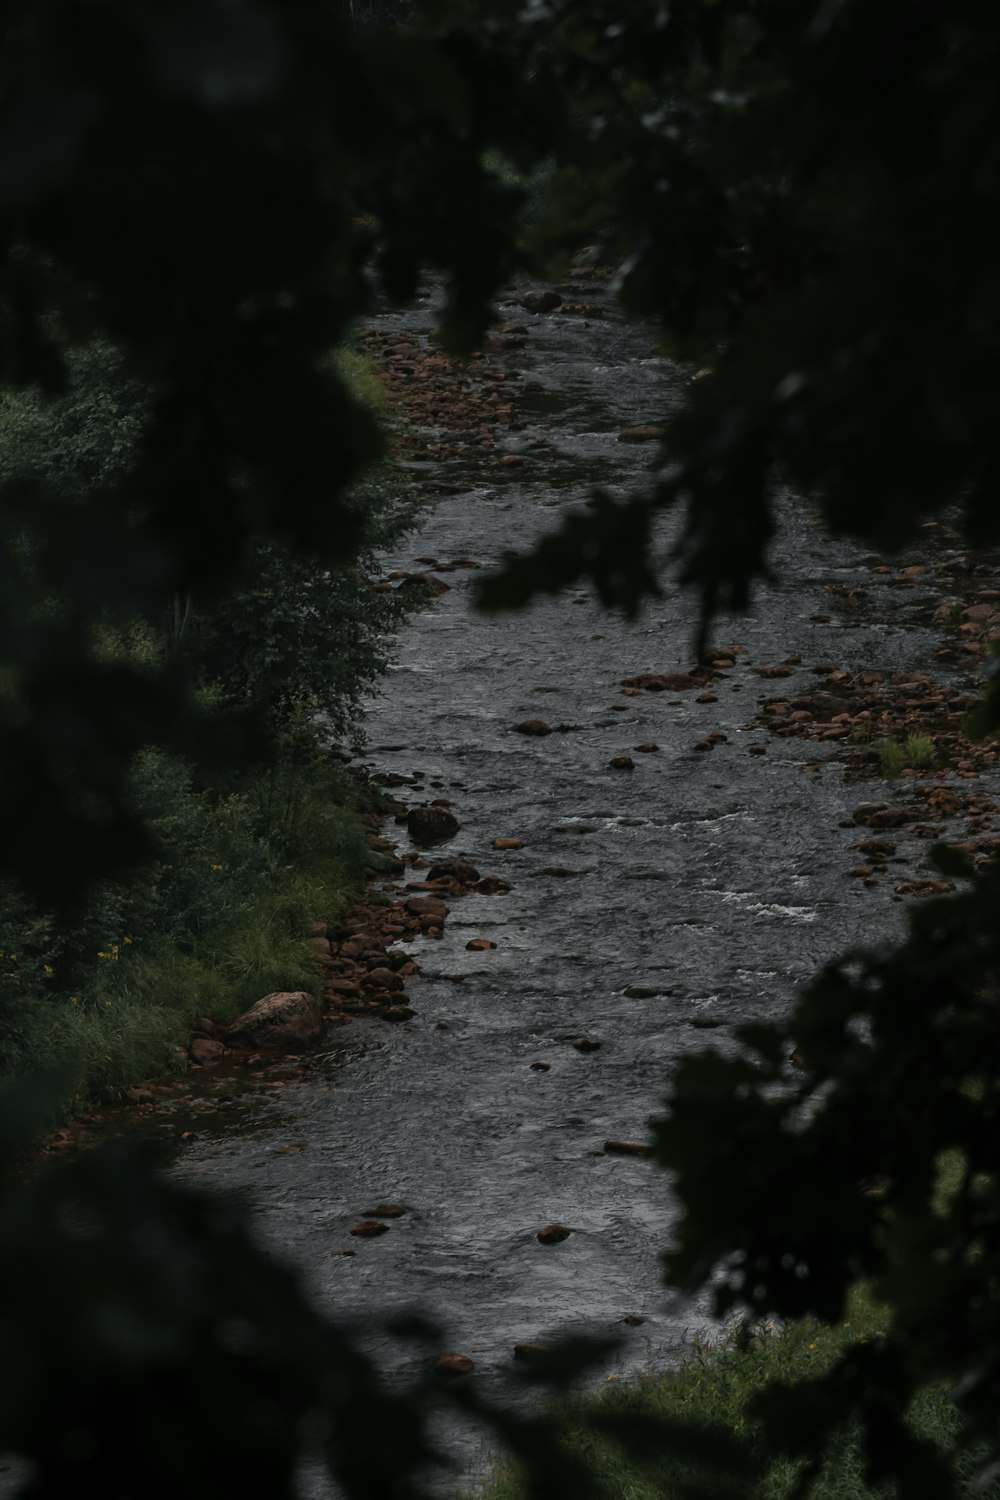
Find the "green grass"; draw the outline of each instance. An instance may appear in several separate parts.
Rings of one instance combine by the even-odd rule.
[[[388,392],[370,357],[362,351],[345,346],[336,349],[330,357],[333,367],[355,399],[377,414],[384,414],[388,406]]]
[[[702,1461],[671,1453],[668,1443],[652,1463],[641,1463],[595,1428],[595,1417],[636,1416],[689,1424],[706,1433],[732,1437],[742,1446],[751,1474],[738,1482],[737,1493],[746,1500],[789,1500],[800,1471],[796,1462],[771,1458],[760,1427],[748,1416],[748,1405],[769,1383],[807,1380],[825,1371],[846,1344],[880,1338],[883,1313],[863,1292],[855,1295],[845,1322],[834,1329],[809,1321],[789,1325],[769,1324],[694,1341],[677,1368],[660,1376],[632,1379],[609,1378],[599,1392],[571,1399],[553,1409],[567,1450],[585,1461],[609,1500],[678,1500],[687,1486],[701,1480],[711,1495],[713,1470]],[[848,1433],[830,1447],[820,1474],[808,1492],[809,1500],[890,1500],[892,1488],[869,1489],[863,1481],[863,1463],[857,1433]],[[944,1388],[923,1391],[909,1413],[915,1431],[952,1453],[959,1417]],[[527,1493],[515,1468],[500,1469],[476,1500],[525,1500]],[[953,1459],[960,1495],[995,1500],[1000,1488],[996,1483],[981,1490],[975,1486],[973,1458],[966,1454]]]
[[[878,754],[881,772],[888,779],[898,778],[904,768],[923,769],[933,766],[936,756],[935,742],[929,736],[917,733],[909,733],[901,743],[885,737],[874,741],[873,748]]]
[[[137,1081],[183,1070],[191,1021],[207,1015],[224,1023],[270,991],[302,989],[316,993],[317,979],[306,934],[310,921],[336,922],[361,884],[368,850],[358,822],[355,787],[337,768],[320,764],[300,770],[293,819],[261,836],[259,801],[249,777],[242,795],[227,797],[193,789],[162,756],[154,756],[150,776],[164,805],[153,822],[161,837],[161,855],[128,887],[103,887],[71,932],[9,897],[3,911],[7,936],[0,966],[0,1076],[23,1077],[58,1068],[69,1079],[53,1106],[54,1116],[115,1099]]]

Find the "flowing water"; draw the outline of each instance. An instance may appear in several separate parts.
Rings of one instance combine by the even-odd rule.
[[[449,1345],[474,1359],[477,1379],[500,1391],[514,1379],[513,1345],[582,1329],[623,1337],[605,1372],[663,1366],[708,1312],[663,1290],[658,1262],[676,1215],[665,1176],[644,1158],[604,1153],[607,1138],[641,1141],[663,1102],[671,1067],[691,1049],[728,1045],[733,1025],[782,1013],[800,982],[840,949],[900,933],[903,908],[885,885],[874,891],[844,877],[858,833],[840,826],[869,791],[846,783],[836,746],[773,738],[748,724],[770,687],[752,668],[801,656],[791,687],[822,659],[881,670],[925,664],[936,642],[902,610],[853,626],[810,619],[829,606],[828,583],[871,582],[859,549],[824,538],[809,509],[786,500],[774,563],[783,588],[760,592],[750,616],[718,622],[715,640],[745,648],[706,704],[670,691],[623,698],[619,680],[635,672],[685,672],[691,664],[692,604],[673,589],[631,625],[603,613],[585,589],[514,615],[486,618],[471,609],[472,571],[449,572],[450,590],[410,619],[384,690],[368,705],[366,767],[412,779],[403,800],[449,799],[463,828],[444,849],[512,882],[510,894],[456,899],[442,937],[408,944],[423,971],[408,987],[417,1016],[406,1026],[358,1023],[340,1032],[343,1060],[288,1087],[258,1129],[197,1144],[183,1160],[184,1175],[248,1195],[267,1241],[302,1268],[324,1307],[362,1319],[388,1366],[402,1356],[375,1319],[390,1310],[417,1307],[447,1324]],[[685,391],[681,372],[654,354],[650,332],[607,317],[537,317],[512,309],[531,334],[512,381],[519,426],[501,444],[526,460],[444,497],[386,567],[417,568],[417,557],[473,558],[485,568],[553,526],[598,481],[620,491],[642,480],[652,448],[615,441],[619,429],[657,420]],[[350,1240],[347,1229],[373,1201],[405,1202],[411,1210],[377,1240]],[[385,329],[427,332],[431,300],[381,322]],[[535,1232],[555,1220],[573,1231],[560,1245],[540,1245]],[[525,718],[543,718],[556,732],[531,738],[512,729]],[[692,747],[713,730],[727,735],[709,754]],[[494,852],[496,836],[521,838],[521,850]],[[611,757],[632,751],[634,770],[611,769]],[[471,937],[493,939],[495,951],[468,952]],[[573,1047],[581,1036],[601,1044],[588,1052]]]

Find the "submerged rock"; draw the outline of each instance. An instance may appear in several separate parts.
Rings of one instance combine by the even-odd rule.
[[[474,1363],[470,1357],[454,1351],[446,1351],[439,1356],[435,1363],[434,1369],[436,1374],[453,1378],[470,1374],[475,1368]]]
[[[543,313],[553,311],[562,305],[563,299],[559,294],[549,289],[531,289],[522,294],[519,299],[520,305],[530,312],[535,313]]]
[[[365,1219],[353,1225],[348,1232],[352,1235],[358,1237],[376,1237],[388,1232],[390,1226],[379,1220],[371,1220]]]

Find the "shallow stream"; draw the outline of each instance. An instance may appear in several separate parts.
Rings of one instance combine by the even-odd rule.
[[[704,703],[693,692],[621,696],[621,678],[641,672],[684,672],[691,666],[692,604],[672,588],[631,626],[603,613],[584,589],[513,616],[481,617],[470,606],[473,570],[447,572],[450,589],[410,620],[383,692],[368,705],[366,767],[414,780],[397,792],[407,803],[447,797],[463,828],[444,849],[512,882],[510,894],[455,900],[442,937],[408,944],[423,973],[408,986],[416,1018],[402,1026],[358,1022],[336,1034],[343,1061],[287,1085],[253,1130],[196,1143],[182,1159],[185,1176],[247,1194],[269,1243],[302,1267],[323,1305],[371,1323],[388,1309],[418,1307],[446,1323],[449,1346],[475,1361],[475,1378],[499,1390],[514,1378],[514,1344],[583,1329],[622,1336],[620,1350],[596,1377],[664,1365],[707,1314],[663,1290],[658,1263],[675,1214],[666,1178],[644,1158],[604,1153],[607,1138],[640,1142],[663,1103],[671,1066],[689,1049],[728,1045],[734,1024],[779,1013],[819,963],[851,945],[900,933],[904,906],[890,891],[845,878],[860,830],[841,827],[864,797],[886,793],[846,783],[838,746],[771,737],[750,723],[769,688],[753,667],[802,658],[783,686],[816,685],[810,666],[830,659],[860,670],[925,666],[938,641],[889,596],[883,618],[812,620],[829,608],[828,584],[872,583],[861,549],[826,540],[809,509],[786,500],[774,560],[782,589],[760,591],[751,616],[717,623],[716,642],[745,648]],[[657,420],[685,391],[679,369],[654,355],[649,331],[606,317],[537,316],[508,307],[530,334],[509,379],[519,425],[500,446],[525,460],[439,499],[422,527],[385,566],[418,569],[417,558],[473,559],[484,568],[554,525],[565,508],[584,504],[593,479],[620,489],[641,478],[654,448],[616,441],[618,430]],[[411,1210],[378,1239],[350,1240],[347,1229],[376,1200],[404,1202]],[[381,326],[426,334],[433,312],[430,298]],[[560,1245],[540,1245],[535,1232],[555,1220],[573,1231]],[[512,727],[537,717],[555,732],[530,738]],[[715,730],[725,735],[708,754],[692,747]],[[495,837],[522,839],[520,850],[493,851]],[[493,939],[495,951],[468,952],[472,937]],[[610,759],[630,752],[634,769],[611,769]],[[601,1044],[588,1052],[573,1047],[581,1036]],[[386,1337],[386,1364],[399,1353]]]

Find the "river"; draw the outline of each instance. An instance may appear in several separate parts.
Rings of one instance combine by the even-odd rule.
[[[714,640],[743,649],[709,692],[621,694],[623,677],[691,667],[692,602],[672,587],[631,625],[602,612],[586,588],[512,616],[484,617],[471,607],[474,570],[448,571],[449,589],[409,620],[385,687],[367,706],[366,769],[404,779],[403,800],[449,799],[462,831],[443,849],[511,882],[509,894],[455,900],[442,936],[408,944],[423,973],[407,987],[417,1015],[405,1026],[358,1022],[338,1033],[339,1062],[287,1086],[254,1131],[198,1141],[183,1159],[184,1176],[248,1196],[267,1242],[301,1267],[325,1308],[360,1319],[388,1368],[407,1357],[376,1321],[389,1310],[416,1307],[444,1321],[451,1347],[474,1360],[475,1378],[497,1392],[512,1386],[515,1344],[583,1330],[621,1336],[620,1348],[592,1379],[666,1365],[708,1312],[662,1288],[658,1261],[676,1216],[667,1180],[647,1159],[604,1152],[607,1138],[640,1142],[663,1103],[671,1067],[690,1049],[729,1045],[734,1025],[782,1013],[799,985],[827,958],[856,943],[900,934],[904,907],[891,886],[846,878],[861,829],[843,826],[866,791],[844,779],[842,745],[771,737],[754,718],[771,688],[757,668],[790,661],[790,684],[816,685],[811,666],[827,660],[884,671],[925,668],[939,640],[896,597],[856,618],[830,614],[830,585],[872,587],[871,559],[859,547],[826,539],[809,507],[784,498],[774,564],[782,588],[760,589],[750,615],[717,622]],[[487,569],[584,502],[594,479],[619,491],[644,478],[652,447],[616,441],[619,430],[655,420],[684,396],[686,375],[654,352],[650,331],[604,316],[535,316],[513,305],[504,311],[530,335],[508,381],[518,421],[500,446],[525,462],[486,470],[439,499],[419,531],[386,560],[386,570],[424,568],[417,558],[472,559]],[[379,1239],[350,1240],[347,1229],[377,1199],[409,1207]],[[379,327],[425,336],[432,322],[430,294],[408,312],[383,316]],[[539,1244],[537,1229],[556,1220],[573,1231],[561,1244]],[[513,726],[542,718],[554,732],[528,737]],[[496,837],[521,839],[523,848],[495,851]],[[468,951],[473,937],[495,941],[495,950]],[[709,752],[695,743],[718,732]],[[608,764],[628,753],[631,769]]]

